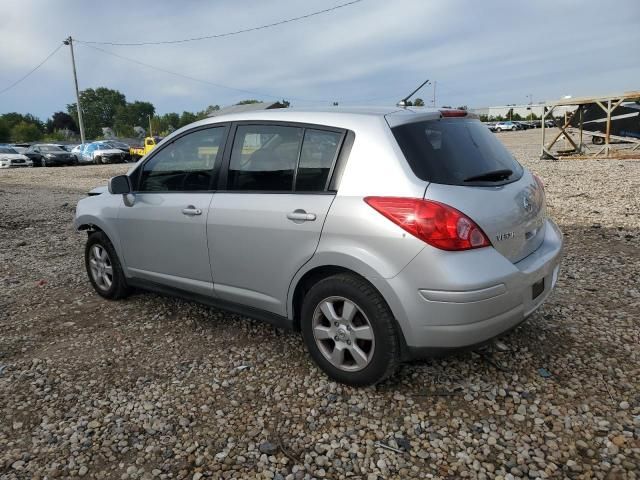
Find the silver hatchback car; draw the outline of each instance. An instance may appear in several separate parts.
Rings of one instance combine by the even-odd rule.
[[[546,215],[542,180],[521,166],[480,121],[465,111],[410,108],[307,111],[288,109],[241,113],[202,120],[172,133],[125,175],[112,178],[107,187],[95,189],[77,204],[75,227],[88,232],[85,255],[88,278],[99,295],[111,299],[123,298],[134,287],[181,296],[301,331],[311,357],[332,379],[352,385],[370,385],[391,376],[399,362],[440,351],[483,343],[518,325],[541,305],[556,285],[563,241],[559,229]]]

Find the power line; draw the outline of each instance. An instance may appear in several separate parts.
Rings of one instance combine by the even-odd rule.
[[[153,65],[125,56],[74,39],[75,42],[89,48],[99,51],[103,53],[138,65],[192,81],[212,86],[223,89],[231,90],[251,95],[274,98],[285,98],[293,100],[309,102],[328,102],[328,100],[324,99],[311,100],[287,96],[276,95],[241,89],[224,85],[193,77],[180,73],[168,70],[164,68]]]
[[[14,87],[26,79],[43,65],[52,57],[55,55],[60,48],[62,48],[63,44],[61,44],[53,51],[43,60],[35,67],[26,74],[7,87],[0,91],[0,95],[6,92]]]
[[[270,28],[324,14],[364,1],[365,0],[354,0],[329,8],[317,11],[304,15],[287,19],[272,23],[263,25],[224,33],[208,35],[183,39],[159,41],[135,42],[126,43],[118,42],[84,41],[76,39],[76,42],[81,43],[97,45],[126,46],[139,46],[152,45],[175,44],[226,37],[259,30]]]

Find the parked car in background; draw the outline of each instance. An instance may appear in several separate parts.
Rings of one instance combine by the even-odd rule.
[[[104,142],[104,143],[109,145],[114,148],[121,150],[125,155],[125,160],[123,161],[127,162],[130,161],[131,157],[130,152],[130,146],[126,143],[120,141],[114,140],[109,140]]]
[[[485,124],[490,131],[495,132],[496,130],[496,123],[494,122],[487,122],[489,123],[485,123]]]
[[[327,111],[268,110],[223,115],[196,122],[165,139],[127,174],[116,177],[77,203],[75,228],[89,232],[85,248],[85,265],[89,281],[98,294],[109,299],[125,298],[131,286],[182,296],[271,322],[277,326],[299,329],[312,359],[333,379],[352,385],[371,385],[391,375],[401,361],[421,357],[435,351],[480,344],[517,326],[540,307],[556,285],[563,242],[559,228],[547,217],[543,181],[517,162],[503,145],[476,117],[463,110],[443,110],[383,108],[351,110],[333,108]],[[283,367],[290,368],[291,359],[282,357]]]
[[[511,121],[506,121],[502,122],[497,122],[495,126],[495,131],[499,132],[507,130],[510,131],[514,131],[519,129],[516,123],[515,123]]]
[[[44,167],[70,165],[77,165],[79,160],[71,153],[66,151],[58,145],[52,144],[36,144],[30,146],[24,153],[24,155],[31,159],[34,167]]]
[[[14,148],[6,145],[0,145],[0,169],[8,168],[25,167],[29,167],[33,166],[33,161],[26,156],[17,152]]]
[[[125,162],[128,157],[128,154],[104,141],[97,141],[85,145],[85,146],[81,151],[81,162],[84,163],[106,164],[111,163],[120,163]]]
[[[74,146],[71,151],[72,154],[75,155],[79,162],[79,163],[83,163],[82,155],[82,151],[87,144],[80,144],[75,146]]]
[[[10,144],[9,146],[15,150],[18,153],[22,154],[29,148],[30,144],[26,143],[17,143],[15,144]]]

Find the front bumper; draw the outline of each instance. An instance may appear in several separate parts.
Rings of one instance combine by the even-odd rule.
[[[562,235],[553,221],[546,220],[545,237],[539,248],[524,259],[514,264],[492,248],[479,249],[462,252],[436,252],[432,249],[425,249],[398,275],[378,286],[389,303],[400,324],[406,345],[410,353],[435,351],[443,349],[461,348],[483,343],[517,326],[542,305],[554,288],[557,281],[563,243]]]

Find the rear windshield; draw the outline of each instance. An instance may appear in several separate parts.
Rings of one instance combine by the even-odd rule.
[[[502,184],[514,182],[522,176],[522,167],[490,130],[478,120],[454,118],[431,120],[400,125],[391,129],[405,157],[416,176],[423,180],[435,183],[455,185]],[[489,174],[500,171],[508,173],[493,178]]]

